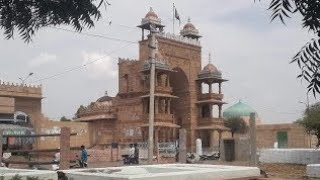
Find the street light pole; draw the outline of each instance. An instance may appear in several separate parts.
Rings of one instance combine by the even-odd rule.
[[[21,80],[21,84],[24,85],[26,80],[35,73],[31,72],[24,78],[18,78]]]
[[[150,92],[149,111],[149,125],[148,144],[148,164],[152,164],[153,160],[154,142],[153,140],[154,136],[154,109],[155,103],[154,105],[155,93],[155,62],[156,44],[155,33],[157,32],[155,28],[151,26],[150,28],[149,45],[150,50],[149,53],[150,53],[149,58],[151,64],[150,71]]]

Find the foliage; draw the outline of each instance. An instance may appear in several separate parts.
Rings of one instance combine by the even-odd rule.
[[[292,59],[291,63],[297,63],[301,70],[301,74],[297,78],[302,78],[308,82],[309,84],[307,88],[308,92],[312,91],[315,97],[320,91],[320,73],[319,69],[320,65],[320,6],[320,0],[271,0],[268,10],[272,11],[271,17],[271,21],[276,19],[280,19],[282,23],[285,23],[285,18],[290,18],[294,14],[298,14],[302,15],[302,27],[306,29],[310,32],[314,33],[315,37],[305,44],[301,49]]]
[[[54,0],[5,0],[0,2],[0,28],[4,30],[4,34],[7,39],[13,38],[15,29],[19,34],[26,42],[30,41],[32,37],[38,29],[52,25],[54,26],[59,25],[70,25],[79,32],[81,32],[83,28],[90,28],[94,26],[94,20],[98,20],[101,18],[101,14],[98,8],[103,4],[105,4],[105,0],[58,0],[60,1]]]
[[[313,105],[305,111],[303,119],[297,121],[297,122],[305,127],[307,132],[311,134],[316,136],[318,140],[317,147],[320,145],[320,102],[317,103]]]
[[[17,174],[10,179],[12,180],[22,180],[22,177]]]
[[[60,119],[60,121],[62,121],[66,122],[67,121],[71,121],[71,119],[69,119],[64,116],[63,115]]]
[[[246,122],[241,118],[231,118],[226,120],[225,121],[225,126],[229,128],[230,128],[232,135],[233,138],[234,134],[235,133],[239,133],[243,134],[247,132],[248,128]]]

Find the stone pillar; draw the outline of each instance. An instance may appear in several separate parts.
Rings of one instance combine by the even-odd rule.
[[[210,118],[214,117],[213,116],[213,105],[209,104]]]
[[[218,131],[219,135],[219,145],[218,143],[219,151],[220,151],[221,144],[222,138],[222,132],[224,132],[220,130]]]
[[[219,118],[222,118],[222,105],[217,106],[219,107]]]
[[[70,128],[66,127],[62,127],[61,129],[60,140],[60,166],[59,164],[60,170],[65,170],[70,168],[70,132],[71,134]]]
[[[257,162],[256,147],[256,126],[255,117],[255,113],[251,113],[250,116],[250,120],[249,122],[250,126],[249,130],[250,136],[250,166],[257,166]]]
[[[159,145],[159,129],[155,128],[155,138],[154,136],[155,142],[154,140],[155,146],[154,145],[155,149],[155,153],[157,157],[157,161],[158,163],[160,159],[159,158],[159,147],[158,149]]]
[[[221,82],[219,84],[219,94],[221,94],[222,93]]]
[[[215,144],[214,139],[215,136],[214,135],[214,130],[212,130],[208,133],[210,133],[210,150],[213,151],[214,149],[214,142]]]
[[[142,40],[144,40],[144,29],[142,29]]]
[[[155,100],[155,114],[158,114],[159,110],[159,97],[156,97]]]
[[[168,109],[167,110],[168,114],[171,114],[170,110],[171,112],[171,99],[169,98],[167,102],[168,102],[168,106],[167,107]]]
[[[212,94],[212,84],[211,83],[207,85],[209,85],[209,94]]]
[[[180,129],[179,132],[179,155],[178,159],[179,163],[186,163],[187,145],[186,147],[187,141],[187,133],[186,129]]]
[[[0,156],[1,154],[0,160],[0,165],[2,162],[3,155],[2,157],[3,151],[3,138],[4,140],[3,135],[3,131],[4,130],[0,129]]]

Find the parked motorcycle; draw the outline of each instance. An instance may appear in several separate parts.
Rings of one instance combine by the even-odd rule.
[[[214,153],[210,155],[200,155],[200,160],[204,161],[205,160],[218,160],[220,157],[220,153],[218,152],[216,153]]]

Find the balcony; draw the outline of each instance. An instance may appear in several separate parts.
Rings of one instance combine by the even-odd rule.
[[[206,94],[201,94],[198,96],[199,100],[199,101],[204,100],[214,99],[218,100],[222,100],[224,96],[223,94],[209,93],[204,93]]]
[[[207,117],[203,117],[205,118],[198,118],[198,125],[201,126],[209,126],[214,124],[215,125],[224,125],[224,121],[223,118]]]
[[[174,123],[174,115],[172,114],[155,114],[154,122],[161,122]],[[147,123],[149,122],[149,114],[144,114],[143,116],[143,120]]]
[[[156,86],[155,89],[155,93],[167,94],[171,94],[173,92],[172,87],[158,86]],[[150,89],[150,87],[144,87],[143,90],[145,93],[149,93]]]

